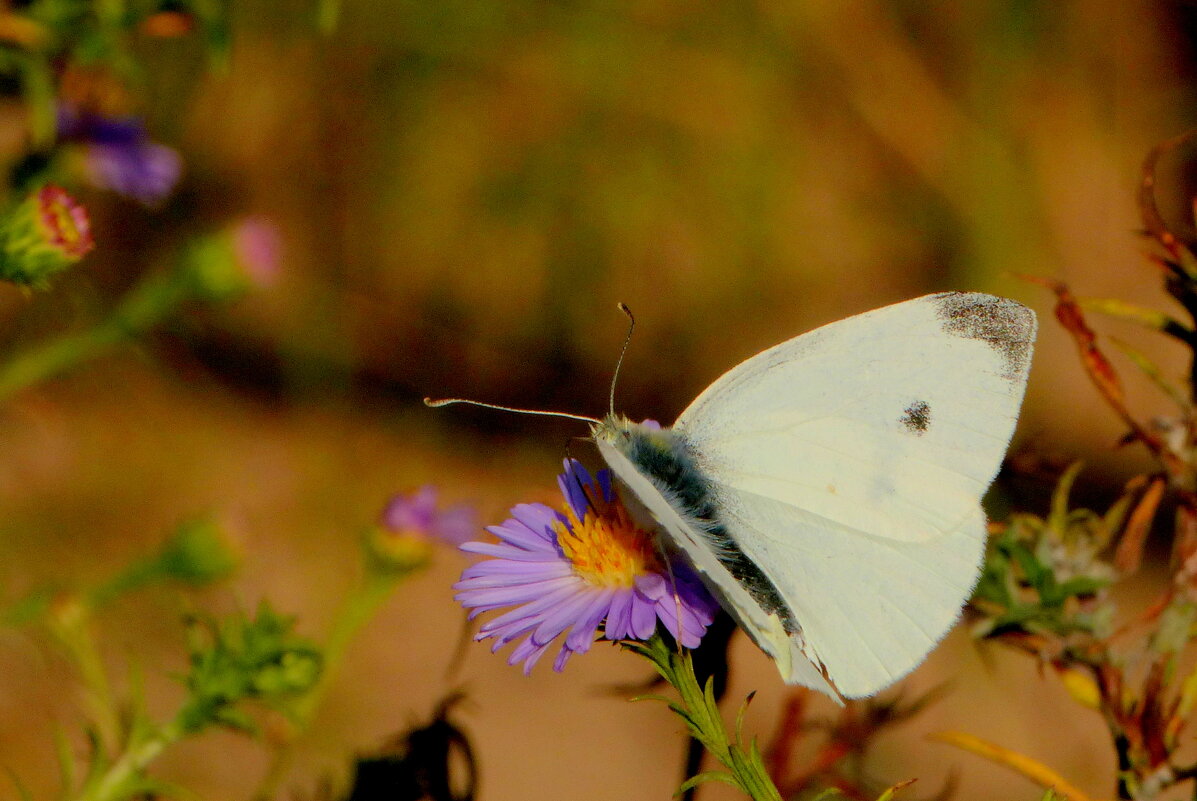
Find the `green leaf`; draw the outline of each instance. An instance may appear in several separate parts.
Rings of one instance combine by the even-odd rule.
[[[53,734],[55,750],[59,770],[60,782],[65,795],[73,792],[76,786],[77,777],[75,769],[75,755],[69,740],[61,726],[56,725]]]
[[[832,798],[844,795],[838,788],[832,787],[827,787],[814,796],[810,801],[827,801]]]
[[[1142,353],[1128,344],[1116,338],[1110,339],[1131,361],[1137,367],[1166,395],[1183,411],[1191,408],[1189,403],[1183,392],[1170,381],[1164,377],[1161,369]],[[1191,337],[1193,332],[1186,329]]]
[[[1069,499],[1073,485],[1084,467],[1084,462],[1079,460],[1072,463],[1061,476],[1053,492],[1051,502],[1051,509],[1047,521],[1048,525],[1060,534],[1064,534],[1067,528],[1068,508]]]
[[[674,794],[676,796],[681,795],[687,791],[702,784],[713,782],[721,782],[738,788],[740,786],[731,775],[722,771],[707,771],[695,775],[682,783]]]
[[[1110,580],[1086,576],[1078,576],[1059,585],[1059,591],[1062,596],[1067,597],[1086,595],[1090,595],[1109,585]]]

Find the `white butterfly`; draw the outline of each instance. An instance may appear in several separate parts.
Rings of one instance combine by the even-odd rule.
[[[1037,325],[1034,313],[1016,302],[979,293],[941,293],[896,304],[821,327],[756,355],[718,378],[684,411],[671,429],[655,429],[612,414],[605,419],[481,404],[487,407],[590,421],[597,446],[619,482],[653,519],[755,642],[776,661],[784,681],[815,688],[837,699],[873,695],[911,671],[954,624],[979,575],[987,524],[979,502],[997,472],[1014,429],[1025,388]],[[425,401],[432,406],[471,401]]]
[[[978,293],[944,293],[915,299],[835,322],[766,350],[730,370],[699,395],[670,429],[656,430],[613,415],[591,427],[601,454],[615,474],[692,563],[742,628],[775,660],[784,680],[847,698],[873,695],[911,671],[953,625],[979,574],[987,523],[979,501],[997,472],[1014,429],[1026,383],[1036,329],[1035,314],[1016,302]]]

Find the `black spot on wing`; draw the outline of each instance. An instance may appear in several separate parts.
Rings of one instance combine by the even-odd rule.
[[[931,423],[931,407],[926,401],[919,400],[912,403],[905,409],[903,414],[898,421],[912,434],[920,436],[927,431]]]
[[[1002,376],[1012,381],[1024,375],[1028,369],[1037,325],[1034,313],[1017,302],[980,293],[949,292],[934,295],[938,314],[946,331],[952,334],[985,342],[1003,357],[1005,368]]]
[[[699,469],[694,455],[684,437],[673,432],[664,431],[646,435],[639,432],[629,432],[625,454],[639,470],[670,491],[670,501],[684,517],[696,521],[695,532],[701,536],[720,563],[766,613],[777,615],[787,633],[795,634],[801,631],[797,619],[775,586],[755,562],[747,557],[729,532],[720,516],[715,494]]]

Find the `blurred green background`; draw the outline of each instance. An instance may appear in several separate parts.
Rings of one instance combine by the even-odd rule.
[[[162,539],[178,520],[208,511],[232,532],[244,564],[229,585],[190,597],[153,589],[121,602],[101,623],[113,666],[138,664],[159,709],[180,693],[163,673],[180,670],[178,612],[187,604],[223,609],[268,597],[317,638],[360,571],[359,535],[393,492],[432,482],[496,523],[514,501],[549,498],[556,469],[579,425],[466,409],[426,410],[423,396],[455,396],[596,415],[602,412],[625,324],[615,303],[627,302],[640,322],[618,386],[618,406],[631,416],[671,420],[711,379],[749,354],[824,322],[934,290],[979,289],[1013,297],[1041,310],[1041,339],[1015,450],[1049,462],[1083,456],[1095,465],[1082,480],[1097,489],[1115,487],[1145,464],[1136,453],[1113,450],[1122,430],[1087,385],[1043,292],[1011,277],[1021,272],[1068,279],[1079,293],[1163,305],[1156,274],[1142,258],[1134,193],[1147,149],[1194,124],[1197,6],[1180,2],[912,2],[425,2],[345,2],[335,31],[319,34],[310,4],[253,2],[236,5],[229,63],[209,72],[192,37],[143,41],[149,68],[136,89],[153,135],[182,151],[187,170],[179,193],[156,211],[98,193],[79,194],[93,214],[97,250],[45,294],[0,287],[0,347],[15,351],[55,332],[84,329],[187,234],[242,213],[266,215],[283,232],[283,270],[276,285],[223,309],[191,309],[153,336],[22,394],[0,409],[0,590],[10,599],[43,585],[69,587],[99,580]],[[302,798],[345,769],[344,757],[429,714],[444,690],[465,684],[464,726],[478,737],[484,798],[667,798],[679,774],[682,743],[677,725],[658,707],[626,705],[603,688],[644,677],[640,666],[603,647],[557,676],[542,665],[531,680],[475,645],[453,679],[444,677],[463,625],[448,588],[465,561],[446,551],[431,571],[405,586],[355,645],[286,788]],[[950,696],[875,756],[872,770],[895,781],[917,775],[925,798],[954,770],[962,798],[1032,797],[1032,787],[920,737],[935,728],[962,728],[1043,758],[1090,793],[1106,794],[1113,770],[1095,719],[1076,711],[1052,680],[1010,654],[977,655],[959,630],[910,682],[921,688],[952,678]],[[78,721],[69,672],[20,631],[0,631],[0,764],[16,768],[39,799],[54,792],[52,730]],[[160,772],[212,798],[248,799],[267,758],[254,743],[218,734],[167,758]],[[731,698],[760,689],[748,725],[766,737],[784,691],[765,659],[740,641]],[[1191,230],[1191,175],[1179,153],[1162,164],[1161,203],[1170,220]],[[0,157],[21,150],[24,110],[0,107]],[[1110,329],[1178,372],[1178,356],[1124,325]],[[1131,380],[1131,402],[1146,413],[1167,408],[1155,391]]]

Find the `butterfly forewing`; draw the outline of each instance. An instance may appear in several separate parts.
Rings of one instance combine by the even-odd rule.
[[[674,428],[711,488],[720,522],[736,546],[768,576],[802,628],[794,643],[848,697],[873,694],[915,667],[952,624],[975,581],[983,549],[985,527],[979,501],[997,471],[1013,431],[1024,391],[1036,326],[1034,314],[1015,302],[977,293],[946,293],[905,302],[830,324],[752,357],[717,380],[681,415]],[[776,637],[776,631],[752,631],[760,616],[738,614],[758,642]],[[788,681],[811,685],[809,665],[782,671]],[[674,539],[683,539],[677,523],[665,526]],[[705,571],[717,587],[730,580]],[[691,556],[702,542],[683,547]]]
[[[978,294],[951,293],[920,298],[836,322],[776,346],[738,365],[711,385],[679,418],[673,429],[687,439],[708,478],[729,489],[770,498],[870,534],[913,542],[933,540],[970,517],[999,467],[1014,428],[1025,385],[1035,327],[1034,314],[1015,302]]]

